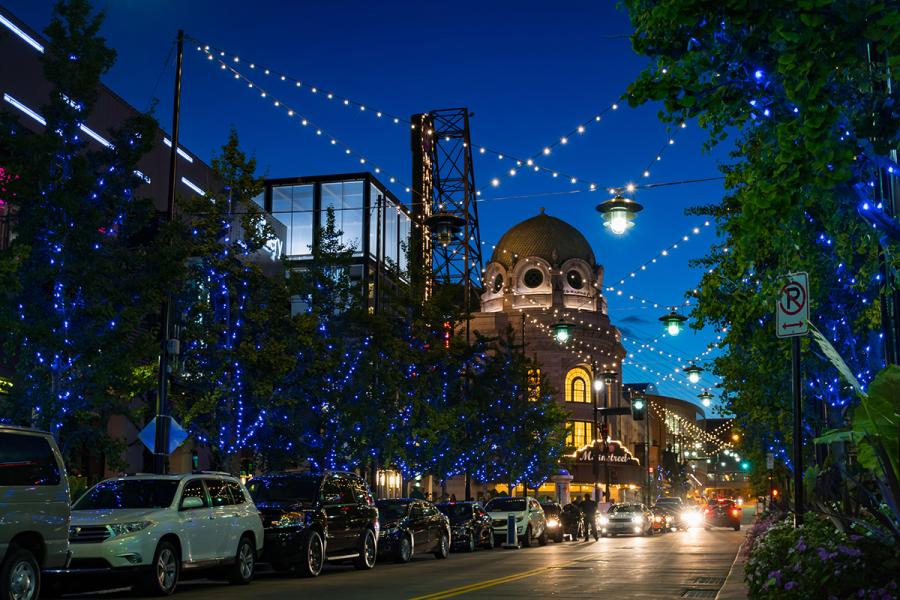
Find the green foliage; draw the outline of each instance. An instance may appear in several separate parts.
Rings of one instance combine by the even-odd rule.
[[[46,130],[31,133],[7,113],[0,117],[0,164],[10,177],[5,186],[16,235],[7,251],[0,252],[0,331],[4,352],[16,370],[12,393],[0,399],[0,412],[5,420],[29,424],[55,432],[68,463],[93,479],[103,474],[91,465],[118,467],[123,442],[109,438],[105,425],[112,415],[129,415],[134,401],[150,388],[133,376],[135,366],[154,363],[158,347],[153,329],[146,326],[146,316],[154,314],[174,276],[161,265],[148,269],[148,259],[168,256],[160,241],[168,232],[158,229],[152,203],[132,193],[141,182],[133,173],[155,138],[157,125],[150,114],[130,118],[117,129],[104,133],[114,146],[98,148],[78,127],[94,111],[100,77],[113,65],[115,54],[97,34],[103,19],[83,0],[60,1],[45,32],[49,41],[41,58],[50,88],[48,103],[39,109],[47,122]]]

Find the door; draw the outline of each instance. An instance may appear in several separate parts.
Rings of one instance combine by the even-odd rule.
[[[193,563],[210,560],[217,558],[219,539],[215,531],[216,522],[208,501],[207,495],[203,482],[199,479],[193,479],[185,482],[179,503],[179,515],[182,531],[182,562],[187,563]]]
[[[413,502],[409,507],[409,528],[413,535],[415,552],[424,552],[431,551],[436,543],[432,536],[429,528],[425,511],[425,504],[420,502]]]
[[[323,484],[321,494],[322,506],[327,519],[327,550],[329,557],[345,554],[356,551],[355,544],[356,539],[351,539],[351,511],[353,499],[348,486],[342,483],[342,477],[335,475],[328,475]]]
[[[425,517],[426,527],[428,531],[428,536],[431,542],[431,545],[434,550],[438,549],[442,534],[446,533],[444,525],[444,519],[442,514],[434,505],[428,504],[424,504],[423,510]]]
[[[490,542],[489,537],[492,536],[491,520],[489,515],[484,510],[481,505],[475,505],[474,508],[476,519],[479,524],[479,529],[481,536],[483,542]]]
[[[344,480],[350,487],[350,491],[353,496],[353,505],[350,510],[350,528],[352,532],[352,537],[355,537],[356,541],[360,540],[365,530],[372,524],[373,518],[373,511],[371,507],[374,505],[374,501],[365,482],[362,478],[351,476],[346,476]]]
[[[539,537],[545,528],[545,520],[543,510],[535,499],[529,499],[529,510],[530,520],[532,527],[532,533],[533,537]]]
[[[237,508],[232,498],[225,480],[217,478],[203,479],[208,492],[211,505],[210,510],[215,525],[214,530],[217,539],[216,543],[215,558],[222,559],[232,557],[236,555],[239,536],[242,531]]]

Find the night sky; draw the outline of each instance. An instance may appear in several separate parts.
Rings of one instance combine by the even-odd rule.
[[[190,36],[241,57],[236,66],[272,92],[267,100],[226,74],[196,51],[197,43],[186,43],[180,142],[207,161],[226,140],[229,125],[236,127],[245,148],[258,158],[260,172],[272,178],[364,170],[360,163],[272,105],[275,96],[375,162],[401,183],[411,181],[408,126],[374,115],[378,110],[404,117],[434,109],[466,106],[473,113],[472,143],[527,159],[614,103],[647,62],[631,50],[629,18],[611,2],[465,1],[454,2],[346,1],[327,2],[122,0],[95,3],[107,16],[102,33],[119,58],[103,82],[133,105],[144,110],[158,100],[155,112],[164,129],[170,130],[174,61],[170,55],[178,27]],[[683,293],[699,282],[699,271],[688,268],[688,260],[702,256],[716,237],[712,227],[704,227],[702,218],[684,216],[684,208],[718,201],[723,193],[721,180],[637,192],[634,198],[646,206],[633,229],[620,238],[605,231],[595,206],[609,197],[606,187],[715,177],[728,148],[703,153],[704,134],[693,122],[677,133],[674,146],[666,143],[672,135],[657,118],[658,105],[632,109],[623,103],[535,162],[599,185],[595,193],[561,193],[589,186],[519,168],[516,177],[507,176],[512,163],[488,154],[475,156],[476,184],[484,189],[478,209],[486,263],[492,246],[507,229],[545,207],[547,213],[572,223],[586,236],[606,270],[606,285],[616,286],[624,276],[623,297],[607,291],[611,318],[629,340],[626,344],[636,363],[665,375],[704,351],[716,332],[685,332],[676,338],[663,337],[658,317],[665,312],[628,299],[629,294],[665,305],[683,303]],[[3,6],[40,32],[50,20],[52,1],[6,0]],[[662,381],[660,392],[694,401],[700,388]],[[660,376],[626,364],[625,383],[660,380]],[[265,66],[309,83],[299,89],[261,72]],[[366,111],[329,100],[324,89],[366,104]],[[680,246],[641,272],[639,267],[675,242]],[[674,360],[639,348],[642,342],[678,357]],[[399,183],[390,187],[405,202],[410,197]],[[699,386],[710,387],[718,380],[705,373]],[[489,185],[494,177],[502,179],[499,188]],[[641,176],[650,164],[650,177]],[[661,161],[654,160],[665,145]]]

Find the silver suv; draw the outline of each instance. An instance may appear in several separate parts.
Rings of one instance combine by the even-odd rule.
[[[69,559],[68,531],[70,520],[70,493],[63,460],[52,436],[45,432],[0,424],[0,598],[15,600],[35,600],[40,593],[41,570],[66,567]]]

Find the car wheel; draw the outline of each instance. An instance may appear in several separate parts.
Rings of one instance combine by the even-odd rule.
[[[321,573],[325,560],[324,544],[321,535],[316,531],[310,531],[304,541],[302,554],[306,557],[295,565],[297,574],[303,577],[316,577]]]
[[[230,583],[238,585],[244,585],[250,583],[253,579],[255,568],[256,553],[255,546],[250,537],[245,535],[239,541],[238,546],[233,565],[228,568],[228,579]]]
[[[355,568],[362,570],[367,570],[373,568],[375,564],[377,555],[377,546],[374,532],[370,529],[366,529],[362,542],[359,548],[359,556],[355,559],[354,564]]]
[[[446,559],[449,554],[449,537],[446,532],[442,532],[438,545],[437,549],[434,553],[435,558],[440,559]]]
[[[394,555],[395,562],[402,564],[410,561],[412,556],[412,541],[408,535],[403,535],[398,542],[398,545]]]
[[[166,596],[173,594],[179,581],[181,562],[178,551],[171,542],[163,541],[158,544],[155,552],[149,576],[142,589],[147,595]]]
[[[739,523],[735,525],[734,528],[735,531],[740,531],[741,527],[740,523]]]
[[[522,547],[530,547],[532,544],[532,530],[530,525],[528,525],[525,530],[523,539],[522,540]]]
[[[545,527],[541,534],[538,538],[538,541],[539,545],[544,546],[548,543],[548,534],[546,529]]]
[[[476,543],[475,536],[473,532],[469,532],[467,538],[465,546],[465,550],[468,552],[474,552],[476,549]]]
[[[12,545],[0,571],[0,598],[14,600],[36,600],[39,594],[41,582],[39,565],[30,551]]]
[[[495,548],[495,542],[493,532],[492,530],[488,530],[487,538],[484,544],[484,548],[489,550]]]
[[[561,531],[554,537],[554,541],[557,543],[562,543],[564,540],[564,535]]]

